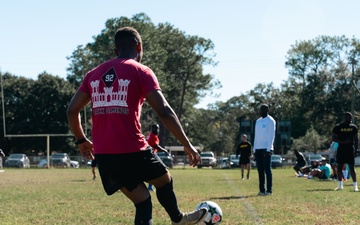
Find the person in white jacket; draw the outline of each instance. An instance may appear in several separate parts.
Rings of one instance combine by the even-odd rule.
[[[271,160],[271,156],[273,151],[273,147],[275,136],[276,123],[274,119],[269,114],[269,106],[266,104],[261,104],[259,112],[261,116],[256,122],[255,126],[254,147],[253,146],[255,156],[258,173],[259,181],[259,191],[258,195],[263,196],[272,194],[272,179]],[[266,176],[266,190],[265,187],[265,174]]]

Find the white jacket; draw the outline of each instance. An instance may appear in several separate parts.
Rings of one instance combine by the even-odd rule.
[[[275,136],[276,123],[274,119],[269,115],[268,115],[264,118],[260,117],[256,122],[255,127],[254,148],[253,146],[254,152],[258,149],[265,149],[269,152],[273,150],[273,147]]]

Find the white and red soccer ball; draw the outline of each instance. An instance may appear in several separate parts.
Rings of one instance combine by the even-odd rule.
[[[208,212],[203,222],[197,223],[200,225],[217,225],[221,223],[222,219],[222,210],[218,204],[212,201],[204,201],[200,203],[196,208],[197,209],[205,207],[208,209]]]

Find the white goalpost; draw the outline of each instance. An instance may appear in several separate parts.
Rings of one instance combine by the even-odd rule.
[[[72,136],[74,135],[70,133],[66,134],[7,134],[6,129],[5,109],[5,105],[4,104],[5,102],[4,99],[3,82],[1,68],[0,66],[0,76],[2,103],[2,109],[3,123],[3,127],[4,137],[46,137],[47,149],[46,148],[47,156],[47,168],[50,168],[50,159],[49,161],[50,155],[50,137]]]

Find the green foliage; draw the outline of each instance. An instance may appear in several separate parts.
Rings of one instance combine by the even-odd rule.
[[[308,151],[309,152],[317,153],[317,151],[323,148],[325,148],[324,145],[327,139],[323,136],[318,134],[316,130],[312,127],[311,128],[307,130],[306,134],[304,136],[293,140],[292,150],[297,149],[302,152]]]
[[[66,111],[67,106],[74,92],[73,86],[65,80],[55,76],[50,75],[44,72],[38,76],[37,80],[28,79],[23,77],[19,77],[9,74],[3,74],[5,121],[6,135],[43,134],[66,134],[70,132],[67,124]],[[11,151],[16,152],[22,152],[31,155],[39,151],[43,151],[47,149],[45,137],[32,137],[28,138],[20,137],[13,137],[8,139],[3,140],[4,149],[7,154]],[[51,146],[53,150],[70,152],[67,144],[66,137],[54,137],[51,142]],[[3,135],[3,130],[0,131]]]

